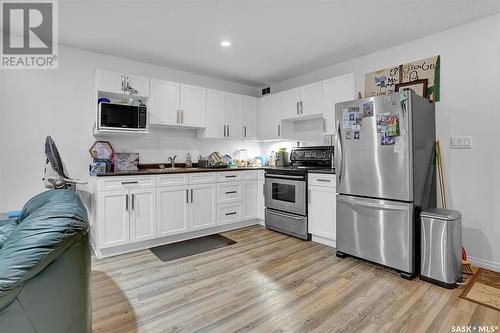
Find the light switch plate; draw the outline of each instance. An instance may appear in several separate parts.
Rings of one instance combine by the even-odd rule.
[[[471,149],[472,147],[472,137],[470,136],[454,136],[450,138],[451,149]]]
[[[333,140],[334,136],[332,135],[324,135],[323,138],[323,143],[325,146],[329,146],[333,145],[334,139]]]

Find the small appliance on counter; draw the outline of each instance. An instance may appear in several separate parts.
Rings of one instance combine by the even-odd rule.
[[[265,224],[267,228],[306,240],[311,239],[308,230],[307,191],[307,172],[315,170],[332,170],[333,166],[331,162],[334,151],[332,146],[313,146],[311,147],[297,147],[293,148],[290,157],[290,166],[284,166],[267,169],[265,175],[264,193],[265,199]]]
[[[286,150],[286,148],[281,148],[276,154],[276,162],[275,162],[277,167],[284,167],[289,165],[289,154]]]

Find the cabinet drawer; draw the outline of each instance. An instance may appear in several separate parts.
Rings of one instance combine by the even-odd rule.
[[[241,179],[244,180],[251,180],[258,179],[258,170],[252,170],[248,171],[240,171],[241,175]]]
[[[218,172],[217,175],[217,182],[230,182],[237,181],[241,180],[241,171],[228,171],[224,172]]]
[[[234,223],[241,221],[242,204],[240,203],[232,203],[230,204],[218,205],[218,220],[219,224],[223,224]]]
[[[332,174],[319,174],[309,173],[308,176],[308,185],[311,186],[317,186],[336,187],[336,175]]]
[[[116,177],[112,176],[100,181],[100,185],[99,186],[100,190],[113,190],[131,188],[139,187],[143,188],[146,187],[155,187],[155,176],[145,176],[135,177],[131,176],[123,177]]]
[[[217,179],[217,177],[216,172],[202,172],[200,173],[193,173],[189,174],[189,184],[198,184],[215,183]]]
[[[188,183],[188,175],[186,174],[174,174],[170,175],[163,175],[157,176],[157,183],[156,181],[157,186],[161,186],[182,185],[187,185]]]
[[[241,189],[241,183],[220,183],[222,184],[217,184],[217,202],[220,204],[232,202],[239,202],[242,200]]]

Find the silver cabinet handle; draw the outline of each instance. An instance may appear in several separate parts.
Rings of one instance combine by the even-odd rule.
[[[130,210],[129,209],[129,196],[130,195],[126,194],[126,211]]]
[[[140,183],[137,181],[124,181],[120,183],[123,185],[127,185],[136,184]]]
[[[225,176],[225,178],[235,178],[238,176],[234,175],[227,175],[229,176]]]
[[[126,79],[126,85],[125,90],[130,90],[129,80],[129,76],[127,74]]]
[[[134,203],[135,199],[135,195],[133,193],[131,196],[131,206],[133,211],[135,209],[134,205],[135,207]]]
[[[321,182],[331,182],[331,180],[329,179],[316,179],[316,181]]]
[[[228,213],[225,213],[226,216],[228,216],[237,214],[237,212],[232,212]]]
[[[237,191],[226,191],[225,194],[233,194],[237,193]]]
[[[303,114],[303,103],[304,102],[300,101],[300,113]]]
[[[299,114],[299,102],[297,102],[296,105],[296,112],[298,116]]]
[[[121,90],[123,91],[125,90],[124,81],[125,79],[123,73],[121,76]]]
[[[186,189],[186,203],[189,203],[189,191],[190,190]]]
[[[193,189],[191,189],[191,204],[193,201]]]
[[[230,127],[231,126],[227,125],[227,135],[229,138],[230,134]]]
[[[176,115],[176,123],[179,124],[179,111],[181,110],[177,110]]]
[[[180,121],[182,125],[184,122],[184,110],[180,110],[181,114],[181,121]]]
[[[338,145],[337,150],[338,154],[335,154],[338,156],[337,161],[339,165],[335,165],[336,168],[338,168],[338,182],[339,186],[340,186],[342,178],[342,173],[343,155],[342,157],[343,151],[342,145],[341,128],[340,121],[337,121],[337,139]]]
[[[278,135],[280,138],[281,134],[281,126],[282,125],[278,124]]]
[[[223,125],[224,137],[226,137],[226,125]]]
[[[247,137],[247,127],[245,124],[244,129],[244,137]]]

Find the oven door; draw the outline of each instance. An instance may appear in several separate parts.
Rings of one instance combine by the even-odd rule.
[[[305,177],[301,176],[297,176],[276,174],[266,174],[265,179],[265,206],[268,208],[305,216],[307,215],[306,206],[306,184]]]
[[[117,128],[127,130],[139,130],[139,110],[137,106],[123,105],[119,104],[105,103],[99,103],[99,119],[101,128]]]

